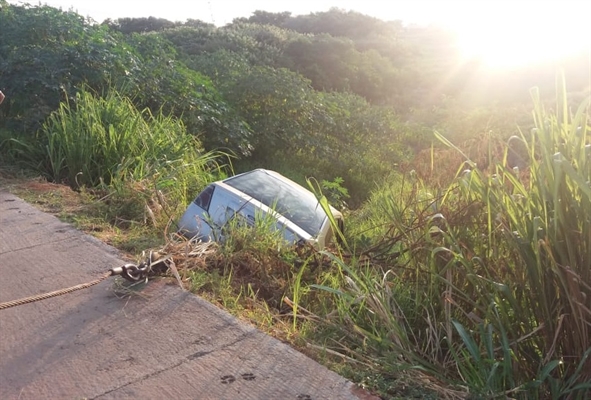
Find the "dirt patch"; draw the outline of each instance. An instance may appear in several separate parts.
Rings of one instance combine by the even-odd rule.
[[[65,185],[48,182],[42,177],[23,176],[10,170],[0,168],[0,188],[5,190],[21,198],[41,211],[57,216],[61,220],[72,224],[78,229],[110,245],[119,248],[123,257],[130,260],[135,259],[138,248],[145,249],[150,242],[146,239],[149,235],[139,235],[142,232],[121,230],[105,220],[102,202],[94,194],[84,191],[76,191]]]
[[[73,213],[80,212],[82,208],[88,207],[89,203],[88,197],[78,192],[74,191],[68,186],[48,182],[42,178],[15,178],[0,172],[0,186],[6,189],[10,192],[22,198],[28,202],[34,205],[41,210],[52,214],[69,213]]]

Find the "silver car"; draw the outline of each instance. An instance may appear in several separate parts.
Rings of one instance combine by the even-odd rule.
[[[255,217],[273,216],[275,229],[281,231],[286,240],[293,243],[302,241],[310,243],[320,248],[326,247],[335,237],[331,227],[331,223],[326,213],[313,193],[278,173],[270,170],[258,169],[212,183],[203,190],[188,207],[179,222],[179,230],[185,237],[199,239],[204,241],[217,240],[223,237],[223,228],[237,216],[248,225],[254,225]],[[330,211],[340,230],[343,230],[343,215],[331,206]]]

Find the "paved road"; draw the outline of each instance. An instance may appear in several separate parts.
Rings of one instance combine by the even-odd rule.
[[[59,297],[0,311],[0,399],[322,399],[378,399],[356,388],[353,384],[277,340],[245,324],[200,298],[178,288],[158,282],[150,284],[140,295],[125,300],[114,296],[110,279],[92,288]],[[116,250],[37,210],[13,195],[0,191],[0,303],[93,280],[112,267],[123,264]]]

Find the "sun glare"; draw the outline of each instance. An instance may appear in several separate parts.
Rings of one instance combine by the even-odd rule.
[[[156,16],[174,21],[195,18],[221,25],[229,23],[235,18],[248,16],[256,9],[272,12],[290,11],[295,15],[316,12],[334,7],[354,10],[386,20],[400,20],[404,23],[424,25],[433,24],[446,26],[455,31],[459,40],[460,49],[465,59],[479,58],[488,68],[505,68],[555,60],[574,53],[591,52],[591,0],[400,0],[396,1],[370,0],[322,0],[291,2],[281,2],[274,0],[252,0],[248,2],[241,2],[226,0],[207,1],[207,7],[184,0],[167,0],[165,7],[159,2],[147,2],[140,0],[104,0],[100,2],[90,2],[86,0],[43,0],[53,5],[67,9],[72,7],[83,15],[90,15],[98,21],[108,18]],[[13,4],[24,0],[8,0]]]
[[[591,14],[591,2],[587,1],[540,2],[520,1],[497,1],[493,3],[487,2],[470,2],[475,6],[480,4],[480,8],[473,8],[460,19],[456,19],[453,27],[458,35],[460,50],[467,59],[478,58],[489,68],[503,68],[532,65],[537,63],[555,61],[563,57],[582,52],[591,53],[591,26],[588,22],[588,18]]]

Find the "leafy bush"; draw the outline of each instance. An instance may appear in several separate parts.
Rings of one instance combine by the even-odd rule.
[[[199,138],[207,149],[225,148],[238,154],[249,154],[252,139],[250,130],[233,109],[223,100],[207,77],[189,68],[177,58],[176,52],[172,45],[159,34],[133,35],[126,37],[126,41],[136,54],[137,62],[121,90],[124,94],[131,98],[136,106],[141,109],[147,107],[154,113],[161,111],[167,115],[171,114],[182,120],[188,131]]]
[[[149,108],[154,115],[163,110],[166,115],[172,114],[180,118],[191,133],[200,137],[205,146],[210,149],[223,147],[237,153],[248,153],[250,132],[245,124],[223,100],[207,78],[188,68],[178,59],[172,44],[157,34],[124,36],[105,25],[92,24],[74,12],[66,12],[47,6],[38,7],[7,5],[0,8],[0,54],[4,55],[0,63],[0,74],[7,99],[0,110],[0,127],[11,131],[13,137],[32,136],[51,112],[57,110],[61,101],[68,101],[73,108],[77,100],[76,93],[83,86],[100,93],[113,87],[131,99],[138,109]]]
[[[58,108],[60,102],[68,99],[72,101],[77,85],[84,84],[98,91],[108,82],[115,84],[125,77],[135,60],[127,47],[120,42],[117,35],[112,35],[107,28],[89,24],[83,17],[73,12],[65,12],[48,6],[30,7],[3,4],[0,10],[0,74],[7,101],[0,109],[0,126],[4,126],[18,133],[32,135],[42,124],[47,115]]]

